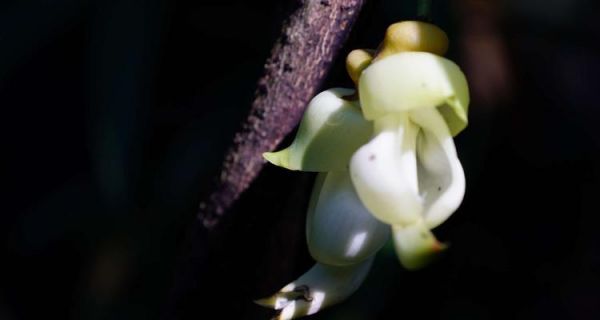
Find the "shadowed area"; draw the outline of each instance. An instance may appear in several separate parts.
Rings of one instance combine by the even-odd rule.
[[[235,206],[215,240],[191,229],[200,197],[208,192],[235,131],[248,112],[258,80],[282,22],[294,6],[293,1],[263,0],[254,1],[10,0],[0,1],[0,127],[4,189],[0,221],[0,319],[159,319],[172,287],[175,269],[187,241],[211,241],[216,246],[204,255],[192,255],[187,259],[210,261],[204,270],[189,270],[189,290],[173,319],[203,319],[213,314],[223,318],[268,319],[273,312],[252,303],[298,278],[314,264],[306,247],[305,221],[313,175],[267,166]],[[379,319],[600,319],[600,233],[596,232],[600,221],[600,136],[598,98],[600,68],[598,2],[583,0],[530,1],[459,1],[434,1],[432,20],[449,34],[449,57],[466,73],[470,88],[469,125],[454,141],[465,172],[467,187],[464,202],[456,213],[434,232],[440,240],[451,244],[439,260],[421,271],[409,272],[400,267],[391,244],[383,246],[361,288],[339,306],[324,309],[310,319],[346,320]],[[342,57],[355,48],[377,48],[389,23],[416,17],[416,1],[369,0],[322,88],[353,87]],[[193,275],[210,274],[200,283]],[[291,144],[292,134],[279,148]]]

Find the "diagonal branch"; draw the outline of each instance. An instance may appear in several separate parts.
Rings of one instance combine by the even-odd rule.
[[[264,74],[259,81],[255,99],[252,105],[249,115],[234,138],[233,145],[227,153],[214,191],[200,204],[198,218],[207,230],[216,227],[231,206],[257,176],[265,162],[262,157],[263,152],[273,150],[292,129],[297,125],[308,102],[315,94],[325,77],[337,53],[346,39],[355,20],[365,0],[303,0],[284,24],[281,35],[273,47],[271,57],[266,61]]]
[[[225,234],[220,226],[234,203],[258,175],[265,163],[262,157],[263,152],[273,150],[298,123],[309,101],[320,87],[338,52],[347,38],[351,28],[366,0],[295,0],[298,5],[297,9],[288,17],[265,65],[264,74],[259,81],[256,95],[248,116],[241,129],[235,136],[232,147],[228,150],[216,185],[212,193],[199,205],[198,220],[192,226],[182,259],[176,269],[174,284],[163,313],[162,319],[182,319],[195,318],[197,312],[203,315],[215,300],[209,288],[213,275],[209,272],[212,261]]]

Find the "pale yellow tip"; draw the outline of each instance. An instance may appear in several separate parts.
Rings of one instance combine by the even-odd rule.
[[[447,249],[448,245],[437,240],[431,231],[425,227],[422,223],[418,223],[407,227],[393,226],[394,236],[394,240],[396,252],[401,263],[406,269],[412,270],[416,270],[424,267],[430,263],[438,257],[440,253]]]
[[[349,75],[354,83],[357,84],[360,76],[360,73],[370,64],[373,59],[373,53],[367,50],[361,49],[357,49],[350,52],[347,57],[346,62],[346,68]]]
[[[269,162],[275,165],[279,165],[280,159],[278,158],[280,158],[277,154],[277,152],[266,152],[262,154],[263,158]]]
[[[275,301],[276,299],[272,296],[270,297],[263,298],[255,300],[253,302],[263,307],[275,309]]]
[[[289,154],[289,149],[285,149],[277,152],[266,152],[262,154],[263,158],[272,164],[277,166],[291,170],[297,170],[299,169],[291,166],[290,167]]]

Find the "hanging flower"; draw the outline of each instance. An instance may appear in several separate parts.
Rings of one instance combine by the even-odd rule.
[[[308,248],[316,263],[309,271],[268,298],[257,300],[259,304],[279,311],[278,319],[289,319],[312,314],[327,306],[344,300],[358,288],[366,276],[376,253],[392,235],[398,258],[406,269],[420,268],[446,247],[436,239],[431,230],[442,223],[458,208],[464,195],[465,179],[452,138],[467,125],[468,87],[464,75],[454,63],[440,56],[447,49],[447,37],[438,27],[420,22],[402,22],[389,27],[378,55],[366,50],[354,50],[347,58],[348,73],[359,89],[357,95],[354,90],[337,88],[324,91],[315,97],[308,106],[293,143],[282,151],[264,154],[265,160],[287,169],[319,172],[311,198],[306,227]]]
[[[376,219],[364,206],[356,193],[349,175],[348,164],[355,151],[362,145],[368,142],[373,132],[372,123],[364,119],[357,101],[343,98],[354,95],[354,90],[335,88],[319,93],[309,104],[300,125],[295,139],[289,147],[279,152],[263,154],[265,158],[274,164],[293,170],[313,171],[320,172],[316,180],[307,214],[306,233],[309,251],[317,263],[309,271],[268,298],[257,300],[258,304],[280,311],[277,319],[292,319],[300,316],[312,314],[325,307],[342,301],[354,292],[360,285],[368,273],[375,253],[389,240],[390,227]]]
[[[388,226],[374,218],[361,203],[352,185],[348,171],[333,171],[319,174],[311,198],[306,227],[309,252],[317,262],[311,269],[299,278],[281,289],[271,297],[255,301],[259,304],[280,311],[278,319],[289,319],[312,314],[327,306],[340,302],[356,291],[367,275],[375,254],[389,239],[390,231]]]
[[[352,180],[361,201],[376,218],[392,226],[395,245],[399,259],[406,268],[413,269],[424,265],[433,254],[442,250],[444,246],[437,241],[430,230],[445,221],[459,206],[463,198],[465,186],[464,174],[453,143],[452,132],[457,133],[466,126],[466,108],[469,99],[466,80],[459,68],[452,62],[442,57],[426,52],[401,52],[386,57],[373,63],[361,73],[359,85],[360,99],[365,118],[374,122],[374,137],[354,154],[350,162],[350,169]]]

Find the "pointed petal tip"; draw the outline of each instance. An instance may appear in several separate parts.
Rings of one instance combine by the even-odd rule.
[[[285,298],[280,296],[281,291],[271,296],[254,300],[253,302],[258,305],[263,307],[272,309],[277,310],[283,309],[290,301],[289,300]]]
[[[438,241],[430,230],[423,225],[423,222],[415,225],[406,227],[398,226],[393,226],[394,234],[394,241],[396,252],[401,263],[407,270],[417,270],[422,268],[434,261],[447,249],[449,245]]]
[[[432,247],[432,251],[435,252],[440,253],[445,251],[449,248],[450,244],[447,242],[442,242],[436,241]]]
[[[252,301],[256,304],[263,307],[270,308],[274,308],[275,306],[275,300],[272,296],[270,297],[262,298],[254,300]]]
[[[277,154],[280,152],[265,152],[261,155],[264,159],[272,164],[277,165],[279,165],[280,161],[280,156]]]
[[[400,263],[408,270],[414,271],[422,269],[430,264],[439,258],[442,253],[449,247],[445,243],[438,242],[426,250],[422,251],[410,256],[407,255],[403,256],[399,256]]]
[[[285,149],[280,151],[274,152],[266,152],[262,154],[263,158],[267,161],[276,166],[292,170],[297,170],[289,165],[289,153],[288,148]]]

